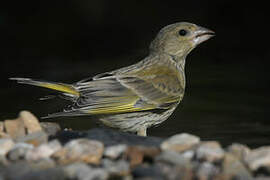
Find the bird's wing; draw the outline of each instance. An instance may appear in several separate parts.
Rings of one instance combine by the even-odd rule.
[[[143,69],[140,71],[135,71],[124,74],[116,75],[105,74],[105,76],[101,76],[96,78],[92,81],[80,82],[75,85],[76,89],[79,91],[80,95],[75,106],[73,107],[73,111],[78,111],[89,114],[103,114],[120,113],[142,111],[160,108],[165,109],[169,108],[173,104],[178,103],[184,92],[184,87],[182,87],[179,77],[179,73],[163,65]]]

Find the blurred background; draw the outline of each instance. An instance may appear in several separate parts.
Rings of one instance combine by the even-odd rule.
[[[38,101],[40,97],[55,93],[45,89],[23,85],[19,85],[7,79],[11,77],[26,77],[71,83],[96,74],[112,70],[138,62],[148,54],[148,46],[159,30],[166,25],[182,21],[188,21],[211,29],[216,32],[216,36],[198,47],[188,56],[186,65],[187,87],[184,99],[173,115],[158,127],[149,129],[150,136],[167,137],[176,133],[187,132],[200,136],[204,140],[220,140],[224,146],[236,141],[253,147],[270,144],[270,122],[268,117],[270,100],[269,93],[270,88],[269,83],[270,78],[269,65],[270,54],[269,47],[269,19],[266,13],[266,4],[254,3],[253,1],[239,2],[230,0],[222,1],[207,0],[201,1],[194,0],[184,1],[164,1],[150,0],[146,1],[122,0],[117,1],[101,0],[38,0],[16,1],[0,1],[0,57],[1,103],[0,120],[15,118],[20,110],[29,110],[39,117],[45,116],[49,113],[60,111],[68,102],[57,99],[45,101]],[[60,123],[62,127],[66,127],[78,130],[86,130],[96,126],[97,121],[90,117],[76,117],[51,119]]]

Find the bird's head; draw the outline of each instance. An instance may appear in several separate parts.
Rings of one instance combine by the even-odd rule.
[[[179,22],[181,23],[177,23],[169,25],[160,30],[160,31],[156,37],[152,42],[150,46],[150,50],[153,52],[165,53],[179,57],[186,57],[190,51],[196,47],[199,44],[207,40],[213,36],[214,36],[214,32],[206,28],[204,28],[194,24],[185,22]]]

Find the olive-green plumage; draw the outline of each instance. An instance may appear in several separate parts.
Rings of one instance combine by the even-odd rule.
[[[94,115],[98,115],[101,121],[106,125],[110,127],[117,128],[123,131],[136,132],[140,135],[146,135],[147,128],[162,122],[170,116],[184,96],[185,86],[185,74],[184,69],[186,57],[192,49],[202,42],[213,36],[214,32],[204,28],[190,23],[182,22],[169,25],[163,28],[158,34],[151,44],[149,55],[141,61],[133,65],[109,72],[71,84],[58,83],[43,81],[39,81],[26,78],[10,78],[16,80],[20,83],[29,84],[56,90],[62,92],[63,97],[69,99],[74,102],[72,107],[61,112],[48,115],[48,117],[67,116]]]

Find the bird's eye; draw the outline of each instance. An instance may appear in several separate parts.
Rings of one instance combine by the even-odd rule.
[[[183,29],[180,29],[182,30],[178,30],[180,31],[178,32],[180,36],[185,36],[187,33],[187,31]]]

